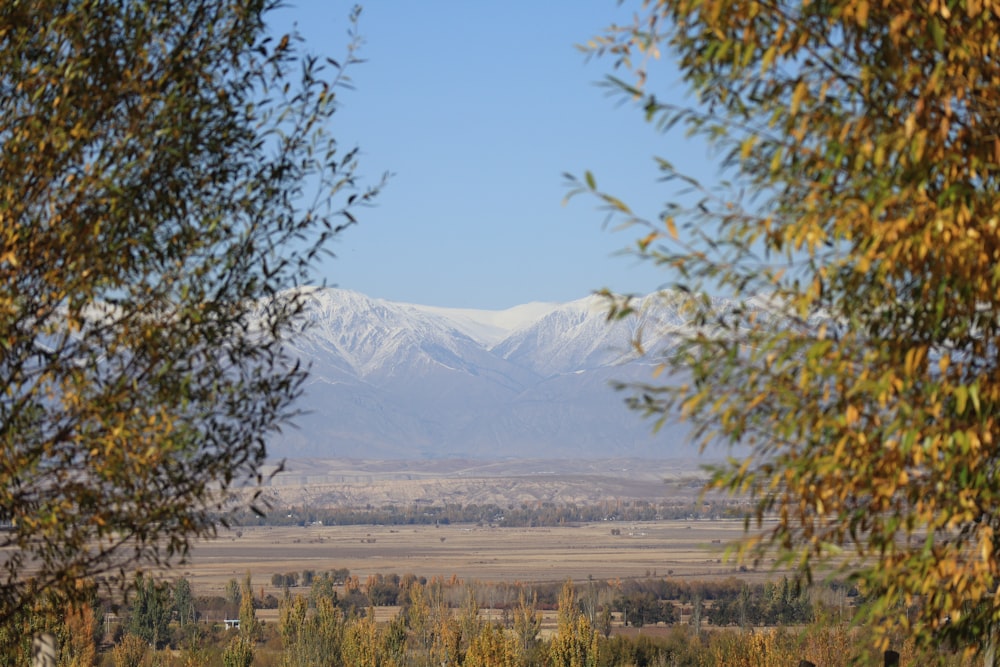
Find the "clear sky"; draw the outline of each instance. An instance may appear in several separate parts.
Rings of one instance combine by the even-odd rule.
[[[684,140],[680,133],[663,136],[642,120],[641,113],[597,85],[612,68],[610,59],[590,60],[575,48],[613,22],[627,23],[637,6],[610,0],[372,0],[363,7],[359,28],[365,42],[360,55],[368,61],[350,71],[356,90],[341,93],[343,104],[330,129],[342,141],[362,148],[361,173],[374,181],[386,170],[394,175],[375,207],[361,212],[360,225],[348,230],[331,246],[337,257],[324,263],[322,273],[329,284],[392,300],[440,306],[500,309],[531,301],[569,301],[605,287],[622,292],[650,292],[670,279],[666,274],[617,253],[635,239],[636,233],[608,229],[594,199],[583,197],[562,205],[567,189],[562,174],[593,170],[599,184],[649,216],[658,213],[666,193],[659,184],[652,156],[660,155],[701,177],[712,173],[704,147]],[[283,33],[296,26],[311,53],[342,57],[351,3],[330,0],[294,0],[271,20],[274,32]],[[684,88],[668,60],[652,72],[658,96],[682,96]]]

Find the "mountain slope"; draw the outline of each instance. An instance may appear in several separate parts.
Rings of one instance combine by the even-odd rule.
[[[611,381],[648,379],[652,369],[631,351],[630,343],[637,320],[608,323],[599,300],[591,297],[564,304],[533,303],[502,311],[450,309],[389,302],[343,290],[312,289],[306,315],[311,326],[288,345],[313,371],[300,404],[305,413],[295,421],[298,426],[272,439],[269,452],[275,457],[403,458],[479,458],[540,457],[677,456],[679,433],[651,434],[651,425],[624,407],[624,396],[612,390]]]

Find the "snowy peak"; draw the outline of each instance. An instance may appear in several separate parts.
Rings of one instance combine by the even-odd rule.
[[[583,299],[558,306],[530,325],[516,330],[496,346],[493,351],[504,358],[543,376],[584,371],[599,367],[616,365],[632,358],[630,341],[634,332],[634,322],[629,320],[610,322],[606,319],[607,304],[596,296]]]
[[[630,343],[636,323],[633,319],[610,323],[606,320],[606,302],[593,296],[562,304],[537,302],[498,311],[432,307],[369,298],[354,292],[336,289],[322,289],[312,292],[306,310],[309,327],[296,348],[307,344],[314,349],[338,354],[362,377],[407,359],[414,363],[419,356],[426,363],[436,362],[449,367],[465,367],[468,360],[476,364],[484,354],[497,360],[505,360],[537,374],[549,375],[614,364],[630,358]]]
[[[635,448],[651,446],[650,426],[624,407],[623,396],[612,391],[611,381],[646,379],[650,368],[638,362],[630,344],[636,327],[643,325],[643,317],[608,322],[606,302],[595,296],[567,303],[532,303],[500,311],[432,307],[374,299],[347,290],[319,288],[308,291],[304,332],[289,343],[290,351],[310,366],[311,374],[301,406],[308,414],[299,420],[298,428],[270,443],[272,456],[323,456],[377,458],[505,457],[555,455],[581,457],[639,453]]]
[[[500,311],[435,307],[431,306],[409,305],[414,310],[435,317],[441,317],[448,321],[457,329],[487,347],[493,347],[515,331],[530,325],[561,305],[556,303],[533,302]]]
[[[477,343],[443,319],[423,317],[408,306],[378,299],[372,299],[347,290],[323,289],[311,293],[305,312],[307,326],[304,336],[292,344],[298,349],[328,353],[338,357],[361,378],[398,364],[402,359],[407,358],[412,362],[435,363],[456,363],[459,357],[479,347]]]

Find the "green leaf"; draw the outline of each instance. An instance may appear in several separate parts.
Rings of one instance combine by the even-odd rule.
[[[945,32],[944,27],[937,16],[931,16],[928,22],[928,26],[935,48],[939,51],[944,50],[945,44]]]

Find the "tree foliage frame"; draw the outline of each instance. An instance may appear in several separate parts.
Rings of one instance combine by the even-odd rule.
[[[725,182],[708,188],[659,158],[662,179],[678,185],[661,213],[646,217],[598,186],[592,173],[571,180],[571,193],[596,195],[614,218],[643,230],[633,252],[671,272],[671,288],[660,295],[683,307],[692,324],[665,344],[650,337],[638,343],[661,347],[663,376],[678,380],[637,386],[632,404],[661,421],[678,414],[690,422],[700,443],[726,442],[751,448],[717,469],[708,487],[751,494],[756,518],[776,517],[765,533],[742,547],[745,555],[776,548],[781,560],[810,575],[818,563],[832,563],[853,574],[874,597],[872,619],[935,643],[948,635],[978,649],[1000,619],[999,559],[1000,505],[1000,359],[1000,6],[989,0],[801,0],[645,0],[631,25],[613,26],[583,47],[631,74],[609,77],[608,85],[639,105],[647,120],[666,130],[680,125],[719,149]],[[692,104],[668,104],[647,83],[647,71],[662,52],[676,58]],[[611,316],[624,316],[642,305],[628,298],[613,305]]]
[[[0,513],[7,524],[0,536],[0,622],[8,621],[43,591],[71,600],[87,589],[79,581],[101,575],[128,586],[131,568],[182,561],[194,539],[215,535],[229,490],[259,478],[267,439],[291,418],[307,370],[286,353],[282,343],[304,325],[301,317],[317,265],[333,236],[355,222],[355,210],[370,203],[381,185],[358,184],[358,151],[328,134],[359,45],[353,11],[343,61],[304,54],[299,36],[269,37],[265,19],[282,4],[272,0],[13,0],[0,5]]]

